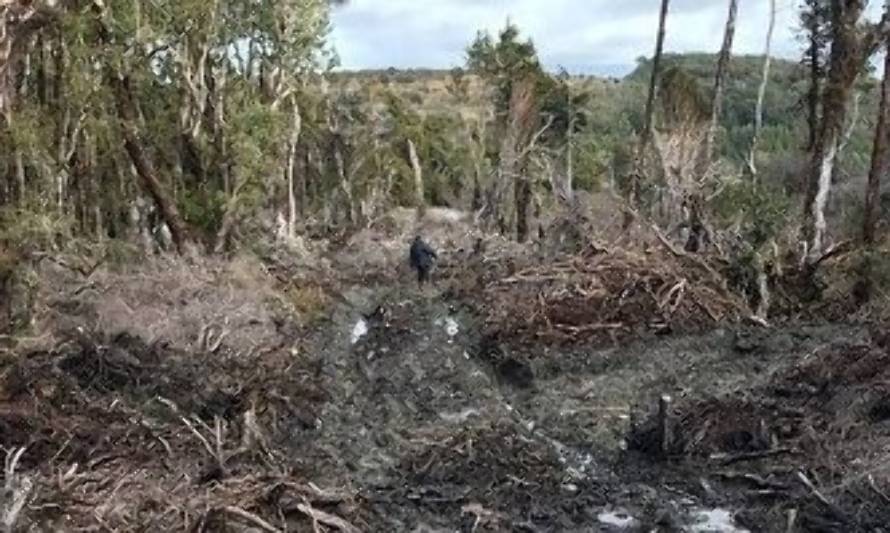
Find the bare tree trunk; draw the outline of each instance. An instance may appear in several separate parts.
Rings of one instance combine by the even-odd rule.
[[[334,157],[336,170],[339,180],[339,190],[343,195],[346,205],[346,223],[351,226],[355,224],[357,220],[356,213],[356,207],[351,183],[347,174],[343,154],[341,148],[337,147],[334,152]]]
[[[180,254],[193,255],[197,252],[188,227],[184,219],[179,212],[174,199],[169,193],[159,179],[154,162],[144,148],[144,142],[140,137],[137,128],[139,112],[132,88],[129,76],[115,71],[109,63],[104,68],[105,77],[115,98],[117,114],[120,120],[125,149],[143,186],[152,198],[163,220],[169,227],[174,244]],[[95,0],[91,6],[97,27],[99,41],[106,45],[112,42],[112,35],[104,20],[105,6],[102,2]]]
[[[423,216],[425,209],[425,194],[423,177],[422,173],[422,169],[416,149],[415,145],[411,139],[408,139],[407,144],[410,163],[412,167],[414,178],[415,205],[417,218],[419,219]]]
[[[515,188],[516,222],[517,242],[523,243],[527,241],[529,236],[530,226],[529,220],[531,203],[533,194],[530,180],[524,171],[517,176],[517,180]]]
[[[890,172],[890,38],[885,38],[885,53],[883,78],[880,87],[880,99],[877,123],[875,130],[871,163],[866,189],[863,222],[862,241],[869,252],[874,248],[877,224],[880,212],[880,193],[882,176]],[[874,290],[874,276],[873,257],[866,256],[863,263],[860,267],[860,278],[854,290],[854,294],[858,301],[865,302],[872,298]],[[885,13],[890,17],[890,0],[885,3]]]
[[[633,171],[631,176],[630,191],[630,203],[635,207],[639,202],[639,197],[643,172],[643,164],[645,151],[651,139],[654,117],[655,101],[658,90],[658,81],[661,71],[661,62],[666,31],[666,23],[669,7],[669,0],[662,0],[659,18],[659,24],[652,64],[652,71],[650,77],[647,97],[644,114],[644,121],[635,155]],[[628,217],[625,221],[625,228],[631,224]]]
[[[124,139],[124,146],[135,168],[143,186],[155,202],[161,214],[164,221],[170,229],[175,246],[180,254],[189,254],[194,252],[192,240],[187,225],[179,212],[175,202],[161,182],[158,176],[153,162],[143,147],[143,143],[137,131],[137,115],[129,78],[113,75],[111,80],[115,94],[118,114],[121,120],[121,128]]]
[[[516,201],[520,196],[515,192],[523,165],[534,140],[529,141],[532,136],[532,129],[537,121],[538,116],[535,107],[535,85],[532,79],[526,79],[514,84],[511,94],[509,107],[499,152],[499,162],[494,181],[489,189],[483,210],[488,227],[495,223],[502,234],[506,234],[515,227]],[[512,198],[512,202],[507,201]]]
[[[31,42],[31,37],[44,27],[56,19],[57,13],[54,8],[32,2],[0,0],[0,117],[11,109],[15,94],[15,88],[19,65]]]
[[[835,160],[843,132],[847,108],[853,86],[861,71],[864,63],[870,56],[878,39],[890,20],[886,16],[881,24],[862,34],[859,25],[866,4],[865,0],[845,0],[832,2],[832,37],[828,80],[823,94],[822,117],[811,160],[809,185],[807,190],[803,233],[805,248],[803,262],[808,267],[815,266],[822,258],[827,226],[825,210],[829,197]]]
[[[698,175],[699,179],[703,178],[709,170],[713,159],[717,133],[719,129],[727,74],[730,61],[738,9],[738,0],[729,0],[729,10],[724,32],[724,37],[717,63],[715,78],[711,114],[711,122],[706,134],[704,142],[704,148],[701,154],[702,160]]]
[[[296,235],[297,203],[295,193],[295,181],[296,161],[299,139],[302,127],[302,121],[298,104],[294,100],[292,114],[292,129],[289,144],[287,166],[286,170],[288,193],[288,211],[287,234],[290,239],[294,239]]]
[[[24,204],[26,200],[26,175],[23,155],[21,146],[16,142],[12,142],[12,148],[14,152],[12,155],[16,187],[18,195],[18,200],[20,205]],[[15,114],[13,108],[11,107],[6,110],[5,115],[4,125],[9,131],[13,131],[16,126]]]
[[[242,177],[239,181],[232,194],[227,201],[223,214],[219,229],[216,236],[213,251],[216,254],[222,253],[225,249],[229,241],[230,236],[239,218],[240,214],[241,200],[240,195],[241,191],[248,181],[247,177]]]
[[[776,0],[770,0],[770,17],[767,31],[763,65],[761,82],[759,87],[755,112],[754,130],[752,136],[751,147],[748,158],[748,168],[752,179],[756,181],[757,176],[756,157],[756,153],[760,134],[762,127],[764,102],[769,79],[771,63],[771,45],[775,26],[776,12]]]
[[[564,184],[561,193],[561,200],[566,203],[571,203],[574,195],[573,191],[574,173],[574,129],[576,124],[575,111],[572,107],[572,103],[571,90],[568,90],[569,120],[568,122],[566,146],[566,164]]]
[[[820,120],[820,106],[822,94],[822,86],[824,70],[821,61],[825,45],[823,38],[823,26],[827,25],[824,12],[826,6],[820,5],[818,0],[806,0],[804,8],[804,26],[807,32],[808,45],[806,56],[809,75],[809,88],[806,96],[807,110],[807,139],[806,150],[811,153],[815,148],[817,140]]]
[[[885,47],[884,73],[880,89],[880,100],[878,118],[875,131],[871,164],[865,197],[862,240],[867,245],[872,245],[875,240],[875,233],[880,210],[880,192],[882,176],[890,172],[890,39],[886,39]],[[890,0],[885,8],[890,14]]]

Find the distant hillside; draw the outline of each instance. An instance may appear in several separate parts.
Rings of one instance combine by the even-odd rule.
[[[586,135],[579,136],[579,165],[588,160],[593,182],[621,172],[616,166],[629,142],[642,125],[642,110],[651,69],[651,59],[641,60],[629,75],[621,79],[574,75],[571,79],[576,92],[588,93]],[[382,105],[386,93],[396,94],[423,115],[442,114],[478,117],[487,109],[489,102],[482,80],[472,74],[460,72],[465,93],[455,92],[454,71],[429,69],[338,71],[331,76],[335,85],[348,92],[365,92],[376,105]],[[805,68],[792,61],[774,58],[766,93],[761,147],[764,170],[776,180],[791,182],[800,179],[801,165],[805,158],[803,150],[806,140],[806,112],[805,97],[808,87]],[[725,157],[741,165],[749,149],[758,89],[761,80],[762,56],[733,56],[731,61],[721,122],[720,151]],[[840,177],[863,176],[868,165],[877,99],[875,79],[867,79],[861,83],[856,123],[841,159]],[[716,55],[701,53],[667,54],[663,57],[665,69],[681,67],[695,79],[702,97],[707,101],[711,98]]]
[[[800,150],[805,142],[807,74],[802,65],[792,61],[773,58],[764,106],[764,151],[778,153]],[[737,160],[743,157],[749,143],[763,64],[763,56],[744,55],[731,57],[722,122],[726,132],[723,145],[724,155]],[[860,172],[867,161],[870,148],[874,114],[877,104],[876,83],[875,79],[866,79],[860,85],[860,96],[856,125],[844,156],[846,166],[850,172]],[[711,99],[714,74],[717,58],[715,54],[693,53],[689,54],[666,54],[663,58],[665,70],[674,67],[680,67],[697,80],[701,93],[707,100]],[[651,59],[641,60],[635,70],[624,79],[631,84],[646,84],[651,74]]]

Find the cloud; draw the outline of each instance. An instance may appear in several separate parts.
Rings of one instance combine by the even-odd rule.
[[[465,59],[465,49],[480,29],[495,32],[503,26],[508,18],[518,24],[524,35],[532,37],[542,59],[548,67],[566,66],[570,71],[615,75],[631,70],[637,57],[652,55],[660,5],[657,0],[351,0],[348,5],[335,10],[332,40],[340,54],[344,68],[428,67],[445,68],[462,65]],[[728,2],[716,0],[672,0],[665,49],[672,52],[715,51],[720,47]],[[740,3],[734,53],[759,54],[763,52],[769,9],[767,2],[744,2]],[[777,0],[777,17],[773,54],[790,58],[799,57],[801,45],[795,38],[799,0]],[[881,7],[873,1],[870,15],[875,16]]]

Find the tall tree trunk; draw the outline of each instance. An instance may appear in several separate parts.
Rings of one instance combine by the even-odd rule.
[[[738,0],[729,0],[729,10],[726,22],[723,41],[717,63],[714,84],[713,96],[709,127],[704,140],[704,148],[701,153],[701,165],[697,173],[700,179],[706,175],[713,160],[717,133],[719,129],[726,81],[734,37],[738,8]]]
[[[827,25],[827,16],[825,10],[827,6],[823,5],[824,0],[805,0],[804,12],[802,14],[802,21],[807,33],[808,45],[805,57],[809,76],[809,88],[806,96],[807,112],[807,139],[806,150],[811,153],[814,149],[817,141],[819,125],[820,104],[822,95],[822,87],[824,72],[822,61],[825,45],[824,36]]]
[[[880,212],[880,193],[882,176],[890,172],[890,37],[885,37],[884,47],[885,51],[883,79],[880,88],[880,99],[877,122],[874,135],[872,158],[866,189],[862,233],[862,240],[867,252],[873,251],[876,238],[876,228]],[[861,304],[870,300],[874,291],[874,258],[867,254],[860,266],[859,280],[854,290],[854,296]],[[885,16],[890,16],[890,0],[885,1]]]
[[[292,129],[289,141],[288,156],[286,172],[287,177],[288,197],[288,212],[287,231],[289,239],[294,239],[296,235],[297,203],[295,189],[295,174],[297,165],[298,145],[300,135],[302,127],[302,121],[298,104],[294,100],[292,114]]]
[[[529,236],[530,226],[529,218],[532,199],[532,192],[531,181],[524,171],[519,174],[514,191],[515,195],[516,213],[516,222],[517,242],[522,243],[527,241]]]
[[[573,186],[574,180],[574,130],[576,126],[576,110],[573,108],[572,93],[569,87],[567,93],[569,116],[566,135],[566,146],[565,177],[563,182],[560,200],[568,205],[572,202],[574,194]]]
[[[822,97],[822,117],[811,160],[806,198],[803,234],[805,247],[804,264],[808,267],[814,267],[822,257],[827,227],[825,212],[830,192],[834,166],[845,123],[847,108],[853,86],[872,51],[879,35],[886,30],[887,18],[879,25],[862,34],[859,25],[866,4],[865,0],[833,0],[831,15],[831,47],[828,78]]]
[[[881,93],[877,123],[875,131],[870,172],[869,172],[865,198],[862,239],[865,244],[869,246],[875,242],[875,237],[877,222],[879,216],[881,177],[890,171],[890,37],[885,42],[884,72],[880,92]],[[890,15],[890,1],[888,1],[885,8]]]
[[[515,192],[528,151],[533,128],[538,118],[536,107],[535,82],[531,79],[526,79],[513,85],[503,136],[500,143],[498,168],[493,182],[486,195],[486,204],[483,210],[488,227],[494,223],[502,234],[506,234],[516,227],[515,221],[516,211],[516,199],[520,197]]]
[[[813,150],[817,141],[819,117],[819,106],[821,91],[821,72],[818,55],[814,55],[810,60],[810,85],[807,96],[807,120],[808,132],[807,151]],[[814,42],[811,46],[811,54],[817,54],[815,38],[813,38]]]
[[[144,143],[137,132],[137,113],[129,78],[110,73],[110,78],[116,101],[118,115],[121,121],[121,128],[124,140],[124,146],[134,166],[142,184],[154,201],[164,221],[170,229],[173,242],[180,254],[190,254],[194,252],[194,245],[187,224],[179,212],[174,200],[161,182],[152,159],[144,148]]]
[[[660,76],[664,42],[666,34],[666,21],[668,13],[670,0],[661,0],[658,30],[653,58],[646,103],[644,113],[644,121],[635,155],[629,190],[630,204],[635,207],[638,205],[643,171],[644,155],[652,136],[656,96],[658,91],[658,81]],[[629,217],[625,222],[625,226],[629,226],[630,222]]]
[[[11,107],[15,96],[16,81],[21,60],[24,56],[34,34],[56,19],[57,13],[54,8],[43,5],[38,5],[33,2],[2,0],[0,4],[0,117]]]
[[[150,154],[144,149],[144,143],[138,132],[138,122],[139,112],[129,76],[115,71],[109,62],[104,67],[104,75],[114,97],[125,148],[143,187],[153,199],[163,220],[170,229],[172,240],[179,254],[193,255],[197,252],[187,224],[179,212],[174,199],[161,182]],[[93,12],[99,41],[107,46],[113,41],[111,31],[105,23],[105,5],[98,0],[94,0],[91,8]]]
[[[241,178],[226,203],[219,230],[216,235],[213,250],[215,254],[221,253],[225,250],[230,238],[232,232],[235,228],[240,216],[241,206],[241,192],[243,188],[249,181],[246,176]]]
[[[769,0],[770,4],[770,14],[768,27],[767,31],[761,82],[759,87],[755,111],[754,130],[752,136],[751,146],[748,158],[748,168],[752,179],[756,181],[757,176],[756,155],[760,133],[762,128],[764,103],[769,78],[771,63],[771,45],[775,26],[776,12],[776,0]]]

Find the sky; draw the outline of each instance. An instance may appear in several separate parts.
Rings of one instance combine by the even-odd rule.
[[[347,5],[334,11],[332,42],[338,51],[343,69],[384,68],[450,68],[464,65],[466,48],[480,28],[497,33],[508,19],[517,24],[525,36],[533,38],[543,63],[550,69],[564,67],[573,73],[620,76],[634,68],[636,58],[653,54],[660,0],[350,0]],[[671,52],[718,51],[721,43],[728,6],[727,0],[671,0],[665,50]],[[740,0],[734,48],[736,54],[762,54],[769,20],[769,0]],[[798,58],[802,46],[795,37],[799,0],[776,0],[777,15],[772,54],[779,57]],[[882,3],[874,1],[870,5],[871,16],[876,17]]]

